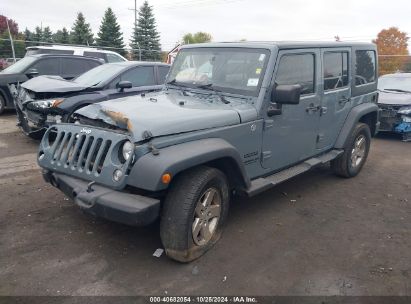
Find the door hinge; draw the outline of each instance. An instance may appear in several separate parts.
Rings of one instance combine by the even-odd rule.
[[[272,152],[270,151],[263,151],[262,154],[262,158],[263,160],[271,158]]]
[[[324,134],[321,133],[317,135],[317,143],[321,142],[321,140],[322,142],[324,138]]]
[[[274,123],[274,120],[270,119],[266,119],[265,121],[264,119],[264,130],[268,129],[272,127],[273,127]]]

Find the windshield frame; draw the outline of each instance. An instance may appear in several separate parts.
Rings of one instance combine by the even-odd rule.
[[[21,74],[28,70],[39,58],[34,56],[26,56],[24,57],[15,63],[9,66],[3,70],[1,72],[5,74]],[[25,62],[28,61],[28,63]]]
[[[82,86],[87,87],[103,87],[109,84],[121,74],[133,67],[132,66],[128,66],[126,67],[117,63],[106,63],[89,70],[73,79],[72,81]],[[96,69],[102,69],[104,75],[107,75],[108,71],[103,69],[113,68],[111,67],[118,67],[118,68],[115,73],[110,73],[107,77],[99,82],[97,82],[95,75],[93,77],[89,77],[89,79],[95,79],[96,84],[90,83],[86,83],[86,84],[78,82],[78,79],[82,77],[87,74],[89,74],[93,75]]]
[[[166,87],[172,86],[187,89],[192,89],[206,91],[209,93],[214,91],[220,94],[227,94],[250,97],[258,97],[264,80],[271,54],[271,49],[262,47],[255,48],[253,47],[235,47],[229,46],[225,47],[203,47],[192,47],[184,48],[179,51],[169,72],[166,81]],[[248,53],[265,54],[264,62],[261,68],[259,81],[257,86],[255,86],[254,90],[249,90],[230,87],[220,86],[217,84],[213,84],[210,89],[201,88],[202,85],[206,85],[209,83],[198,83],[198,84],[187,82],[180,82],[172,79],[173,69],[185,53],[200,52],[210,53],[214,51],[221,52],[235,52],[242,53],[240,52]]]

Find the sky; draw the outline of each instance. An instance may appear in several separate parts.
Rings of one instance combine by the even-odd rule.
[[[337,35],[344,41],[371,41],[384,28],[395,26],[411,35],[411,1],[407,0],[382,1],[378,0],[271,0],[148,0],[153,7],[163,51],[170,50],[181,38],[187,32],[205,31],[211,34],[214,41],[233,41],[244,39],[251,41],[295,40],[332,40]],[[134,19],[134,0],[67,0],[63,1],[51,0],[1,0],[0,13],[18,22],[21,32],[26,28],[32,30],[38,25],[49,26],[54,31],[66,27],[70,30],[78,11],[83,12],[94,33],[98,32],[100,22],[106,8],[110,6],[115,13],[124,35],[124,40],[127,44],[131,37]],[[137,0],[137,7],[141,6],[144,0]]]

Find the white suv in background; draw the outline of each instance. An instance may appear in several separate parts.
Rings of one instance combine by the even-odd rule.
[[[94,48],[85,47],[69,46],[53,45],[48,46],[32,46],[26,48],[26,55],[43,54],[63,54],[84,56],[89,57],[93,57],[101,59],[108,63],[117,62],[127,61],[127,59],[115,52],[111,51]]]

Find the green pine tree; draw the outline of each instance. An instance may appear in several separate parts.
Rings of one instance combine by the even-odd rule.
[[[117,22],[117,19],[110,6],[105,12],[96,40],[97,45],[99,46],[115,48],[116,49],[112,49],[122,55],[126,55],[125,54],[123,39],[122,34],[120,26]]]
[[[69,38],[69,33],[65,27],[64,26],[62,30],[58,30],[53,36],[53,40],[55,43],[64,44],[68,44],[70,43]]]
[[[51,31],[49,26],[48,26],[44,28],[42,34],[42,41],[45,42],[49,42],[49,43],[53,42],[53,35],[52,31]]]
[[[152,8],[146,0],[139,10],[137,25],[135,26],[133,35],[131,41],[131,46],[134,50],[133,49],[133,54],[135,59],[139,59],[139,47],[141,50],[141,60],[151,60],[155,61],[161,59],[161,53],[159,33],[157,32],[155,19]]]
[[[24,32],[24,40],[26,41],[25,44],[26,47],[30,46],[34,45],[33,44],[27,41],[31,41],[33,38],[33,33],[29,30],[26,28]]]
[[[93,44],[94,40],[92,31],[90,25],[91,24],[86,23],[86,21],[84,16],[80,11],[77,16],[77,18],[73,25],[72,30],[70,34],[70,39],[71,43],[76,44],[85,45],[89,45]]]
[[[35,29],[34,33],[32,33],[32,41],[38,42],[42,41],[43,33],[43,31],[41,27],[37,26]]]

